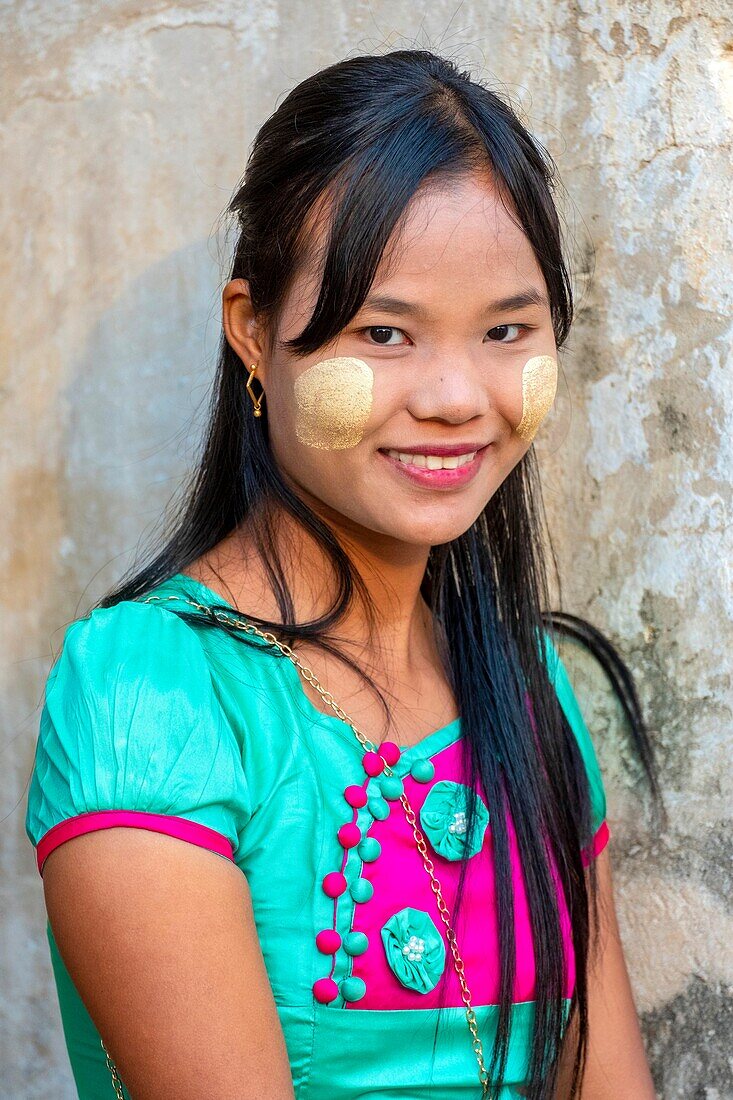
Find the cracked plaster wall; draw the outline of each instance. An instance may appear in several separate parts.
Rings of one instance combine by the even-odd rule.
[[[728,4],[580,2],[435,3],[420,17],[412,4],[165,2],[12,0],[2,6],[2,254],[0,258],[3,364],[0,401],[4,530],[2,553],[2,939],[3,997],[0,1051],[3,1097],[72,1097],[72,1090],[43,932],[42,890],[23,831],[24,801],[45,674],[68,623],[120,574],[141,536],[149,533],[191,454],[216,342],[220,270],[214,224],[243,168],[256,127],[297,79],[349,53],[423,44],[490,73],[552,152],[570,197],[563,208],[574,248],[578,317],[565,354],[558,401],[538,441],[547,505],[561,568],[564,608],[589,617],[617,643],[636,673],[659,753],[670,824],[661,836],[651,830],[644,791],[617,709],[597,668],[571,645],[565,648],[606,776],[620,922],[659,1094],[667,1100],[720,1100],[731,1097],[731,946],[728,747],[731,724],[731,499],[733,383],[731,368],[731,138],[733,130],[733,21]]]

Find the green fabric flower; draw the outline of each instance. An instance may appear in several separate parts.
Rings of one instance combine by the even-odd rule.
[[[397,978],[403,986],[421,993],[428,993],[436,986],[445,967],[446,956],[445,943],[428,913],[407,906],[395,914],[382,926],[381,935],[388,964]]]
[[[467,824],[469,789],[466,785],[443,779],[433,785],[420,811],[420,825],[436,852],[448,860],[456,861],[464,857],[469,858],[481,851],[485,832],[489,822],[489,812],[481,796],[476,793],[476,815],[471,843],[467,845]]]

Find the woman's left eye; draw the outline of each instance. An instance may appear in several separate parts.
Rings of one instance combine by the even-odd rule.
[[[490,330],[488,334],[490,337],[494,334],[499,334],[499,337],[492,337],[493,342],[504,343],[511,343],[516,341],[517,335],[510,339],[504,339],[504,335],[512,330],[522,330],[529,327],[521,324],[507,324],[498,326]]]
[[[381,346],[398,346],[399,342],[395,343],[391,342],[389,338],[389,333],[400,333],[403,331],[393,326],[370,326],[360,331],[371,334],[375,343]]]

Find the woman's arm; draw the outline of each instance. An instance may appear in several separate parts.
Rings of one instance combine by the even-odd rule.
[[[244,875],[233,863],[209,851],[167,835],[142,829],[118,827],[81,835],[65,842],[48,855],[43,872],[44,893],[50,924],[62,958],[133,1100],[200,1100],[203,1096],[226,1100],[291,1100],[294,1094],[286,1048],[254,922],[249,891]]]
[[[657,1100],[645,1052],[618,927],[613,889],[609,851],[607,846],[596,859],[599,901],[599,935],[589,962],[588,988],[589,998],[589,1037],[587,1063],[580,1094],[582,1100]],[[561,1080],[556,1100],[567,1100],[571,1067],[566,1058],[561,1073]]]

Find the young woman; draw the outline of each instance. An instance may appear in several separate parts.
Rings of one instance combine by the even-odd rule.
[[[69,628],[48,682],[26,815],[49,915],[48,934],[71,1062],[81,1098],[130,1095],[137,1100],[357,1100],[456,1100],[475,1096],[647,1100],[654,1095],[619,939],[610,875],[603,785],[592,743],[555,644],[557,628],[586,641],[609,670],[654,782],[649,745],[629,672],[609,643],[584,621],[549,613],[533,438],[555,397],[558,352],[571,328],[572,298],[552,193],[552,161],[500,98],[438,55],[410,50],[354,58],[319,72],[296,87],[258,133],[243,181],[229,207],[240,229],[223,298],[223,333],[213,409],[202,458],[170,537],[157,556]]]

